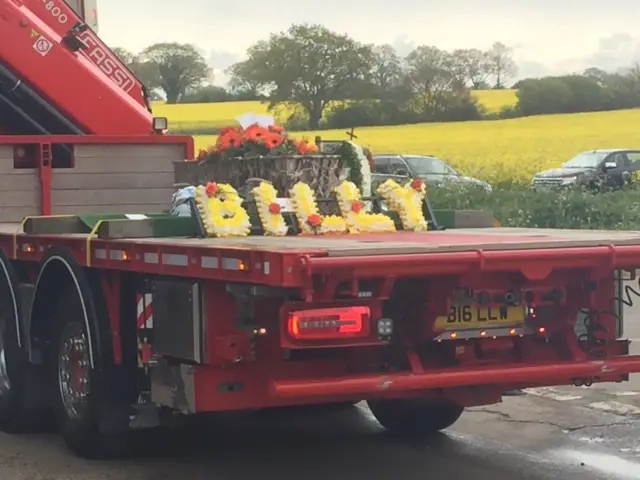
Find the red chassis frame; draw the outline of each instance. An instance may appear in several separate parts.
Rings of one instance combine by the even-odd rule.
[[[208,355],[203,365],[190,365],[196,411],[227,410],[381,397],[446,396],[465,406],[495,403],[506,390],[533,386],[627,380],[629,373],[640,372],[640,356],[628,356],[628,341],[615,339],[612,316],[602,317],[606,345],[589,351],[577,340],[573,328],[578,303],[586,301],[594,311],[610,310],[614,269],[630,269],[640,263],[640,246],[610,246],[349,257],[330,257],[323,250],[276,250],[218,246],[213,242],[146,242],[142,240],[106,240],[67,236],[0,235],[0,247],[12,259],[25,261],[36,275],[38,263],[50,247],[66,248],[80,265],[102,270],[103,292],[109,311],[116,364],[121,362],[119,305],[121,272],[136,272],[142,276],[167,275],[203,281],[206,311],[216,313],[206,317]],[[521,353],[516,359],[504,339],[444,342],[443,358],[427,358],[416,351],[409,335],[403,353],[408,369],[369,374],[364,367],[376,347],[366,346],[351,348],[347,354],[285,360],[279,333],[256,338],[249,332],[236,330],[234,306],[225,285],[236,283],[295,289],[310,308],[323,308],[338,301],[337,290],[346,284],[350,303],[357,305],[358,281],[374,281],[372,301],[387,301],[395,283],[404,279],[434,278],[439,285],[445,278],[459,285],[507,286],[515,277],[534,288],[568,285],[568,307],[542,338],[513,339]],[[257,325],[270,325],[284,303],[280,298],[260,299],[255,320]],[[225,260],[236,259],[249,267],[240,271],[206,267],[203,259],[217,259],[216,265],[223,265]],[[601,283],[595,292],[578,292],[575,286],[586,279]],[[420,335],[429,330],[430,320],[419,310]],[[251,356],[252,350],[258,361],[234,363],[234,359]],[[446,311],[446,303],[430,302],[440,312]],[[241,390],[225,390],[224,385],[242,384]],[[472,352],[479,348],[486,354],[482,361]]]

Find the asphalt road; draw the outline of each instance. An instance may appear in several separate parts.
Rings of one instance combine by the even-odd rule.
[[[42,435],[22,437],[0,436],[0,479],[5,480],[96,480],[101,479],[156,480],[174,479],[243,480],[251,478],[276,478],[280,480],[317,479],[424,479],[525,480],[558,479],[569,480],[640,479],[640,415],[607,412],[592,408],[581,401],[563,399],[558,393],[543,390],[523,396],[506,398],[504,404],[472,409],[450,430],[427,441],[408,443],[390,437],[375,422],[366,408],[357,407],[342,411],[321,414],[270,412],[211,423],[197,431],[186,432],[174,438],[174,446],[143,459],[108,462],[88,462],[72,457],[56,437]]]
[[[600,385],[589,388],[564,387],[532,389],[525,396],[508,397],[499,405],[470,409],[453,428],[427,441],[410,443],[399,441],[386,434],[363,406],[336,412],[268,412],[208,422],[197,430],[183,431],[159,442],[164,448],[150,447],[148,457],[114,462],[88,462],[73,457],[55,435],[13,436],[0,434],[0,480],[170,480],[177,479],[238,480],[270,478],[281,480],[345,479],[402,480],[424,479],[525,480],[559,479],[568,480],[640,480],[640,377],[638,373],[629,383]],[[637,339],[632,345],[633,353],[640,353],[640,302],[625,311],[625,338]]]

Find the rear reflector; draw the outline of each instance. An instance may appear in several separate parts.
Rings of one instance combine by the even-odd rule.
[[[357,337],[367,337],[370,332],[370,322],[371,313],[368,307],[357,306],[350,307],[319,309],[289,312],[287,327],[289,335],[293,338],[299,340],[339,339]]]

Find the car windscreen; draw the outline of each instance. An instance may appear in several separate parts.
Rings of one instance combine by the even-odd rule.
[[[419,175],[435,174],[446,175],[444,174],[453,175],[457,175],[457,172],[451,167],[439,159],[433,157],[423,156],[404,156],[404,158],[410,167],[413,173]]]
[[[608,153],[596,152],[582,152],[563,164],[562,164],[561,168],[595,168],[607,157]]]

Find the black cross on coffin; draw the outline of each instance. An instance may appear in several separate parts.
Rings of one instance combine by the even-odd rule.
[[[354,130],[356,130],[352,127],[350,131],[345,132],[347,136],[349,136],[350,141],[353,141],[354,137],[356,140],[358,137],[358,136],[354,134]]]

